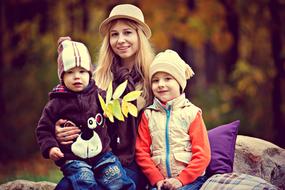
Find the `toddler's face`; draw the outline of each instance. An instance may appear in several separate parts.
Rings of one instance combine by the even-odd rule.
[[[151,87],[155,97],[159,99],[161,102],[165,103],[179,96],[180,96],[180,86],[179,84],[173,76],[167,73],[163,72],[158,72],[154,74],[151,81]]]
[[[83,90],[89,84],[89,80],[90,76],[88,71],[81,67],[75,67],[71,69],[65,72],[64,71],[63,77],[63,81],[66,87],[72,91],[77,92],[79,92]]]

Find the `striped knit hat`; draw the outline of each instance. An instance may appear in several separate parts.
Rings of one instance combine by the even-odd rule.
[[[91,62],[91,58],[89,52],[87,48],[83,43],[79,42],[71,41],[70,37],[65,37],[65,39],[61,40],[59,40],[58,45],[59,43],[58,50],[58,57],[57,61],[58,65],[58,76],[61,82],[62,82],[63,71],[64,72],[65,72],[75,67],[81,67],[89,71],[91,77],[93,70],[93,66]]]

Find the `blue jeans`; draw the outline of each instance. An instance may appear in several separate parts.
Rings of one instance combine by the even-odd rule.
[[[142,190],[146,189],[146,184],[148,183],[146,178],[138,166],[135,161],[129,165],[125,167],[124,168],[128,177],[132,179],[135,183],[136,187],[137,190]],[[70,181],[65,177],[63,177],[59,182],[56,187],[55,190],[68,190],[72,189]]]
[[[132,162],[132,163],[125,167],[124,168],[128,176],[135,182],[136,186],[136,190],[145,190],[148,183],[148,181],[144,174],[143,174],[141,170],[135,161]]]
[[[95,189],[127,189],[132,190],[136,189],[133,181],[127,176],[125,171],[122,167],[119,161],[116,156],[114,156],[110,151],[101,157],[97,162],[92,164],[92,166],[83,161],[75,160],[68,161],[66,164],[61,167],[64,177],[61,181],[56,187],[55,189],[61,190],[64,189],[70,189],[79,190],[86,189],[90,190]]]
[[[208,178],[205,176],[201,176],[199,177],[193,182],[187,185],[183,186],[177,189],[180,190],[199,190],[201,187],[205,182]],[[152,187],[151,190],[157,190],[157,188],[156,187]]]

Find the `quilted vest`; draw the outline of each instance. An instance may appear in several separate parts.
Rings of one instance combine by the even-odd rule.
[[[192,156],[190,138],[189,133],[189,129],[191,124],[200,110],[201,113],[201,109],[194,105],[189,100],[185,98],[185,94],[183,94],[173,100],[169,101],[166,105],[162,105],[159,100],[155,98],[153,104],[145,109],[145,114],[148,119],[148,124],[152,141],[151,150],[152,159],[161,172],[166,178],[175,177],[187,166]]]

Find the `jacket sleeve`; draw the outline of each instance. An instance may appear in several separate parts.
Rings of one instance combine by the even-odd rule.
[[[53,147],[59,147],[55,137],[55,129],[54,131],[55,125],[55,108],[53,108],[52,103],[54,101],[50,101],[45,107],[43,111],[40,119],[37,126],[35,131],[36,135],[37,141],[40,147],[40,150],[44,158],[49,158],[49,150]]]
[[[138,134],[136,142],[136,161],[151,184],[153,186],[159,181],[164,179],[164,177],[163,176],[155,165],[151,158],[151,151],[150,149],[152,142],[148,125],[148,121],[146,116],[143,112],[141,119],[138,129]]]
[[[198,112],[194,121],[190,124],[189,133],[192,146],[192,157],[187,167],[181,171],[181,172],[177,178],[177,179],[181,181],[183,185],[185,185],[193,182],[200,176],[204,173],[210,161],[210,148],[207,131],[203,120],[201,112]]]

